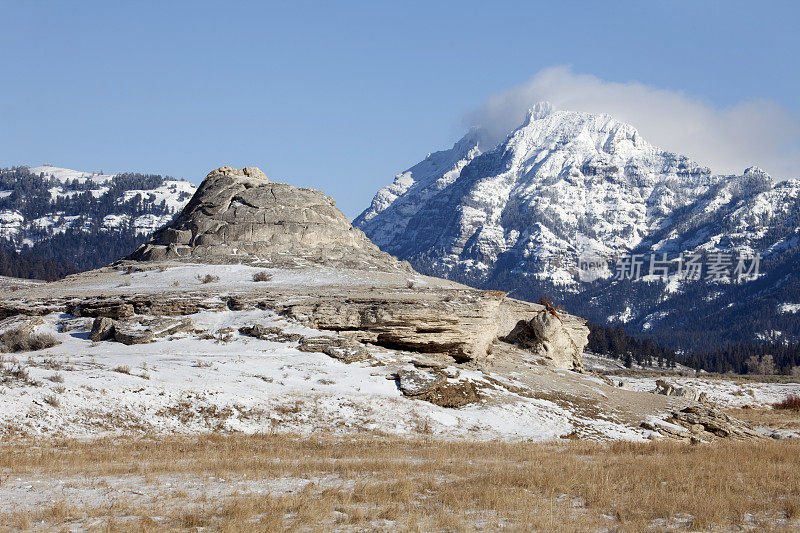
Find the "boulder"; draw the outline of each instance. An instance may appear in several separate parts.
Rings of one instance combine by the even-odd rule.
[[[117,321],[107,317],[96,317],[93,322],[91,331],[89,335],[89,339],[96,342],[110,339],[114,337]]]
[[[431,392],[444,383],[447,379],[443,374],[422,369],[414,368],[403,368],[397,372],[397,378],[398,386],[402,393],[407,396],[419,396]]]
[[[168,317],[138,317],[134,319],[119,321],[114,326],[114,339],[118,342],[128,345],[141,344],[147,343],[181,332],[191,331],[194,327],[193,322],[187,318],[179,319]]]
[[[369,358],[369,352],[364,346],[355,340],[342,337],[303,337],[300,341],[298,349],[303,352],[316,352],[323,353],[329,356],[347,363],[363,360]]]
[[[653,393],[668,396],[681,397],[690,401],[699,402],[707,401],[707,394],[694,387],[684,386],[686,387],[677,387],[673,385],[665,380],[660,379],[656,381],[656,387]]]
[[[539,306],[540,310],[532,314],[533,316],[519,320],[511,330],[500,339],[529,350],[536,355],[543,358],[548,366],[579,371],[583,371],[582,354],[584,349],[588,343],[588,329],[582,322],[571,316],[561,312]]]
[[[288,334],[279,328],[275,327],[265,326],[260,324],[256,324],[251,326],[246,326],[239,328],[239,332],[244,335],[254,337],[263,340],[274,342],[286,343],[287,342],[299,342],[303,337],[299,334]]]

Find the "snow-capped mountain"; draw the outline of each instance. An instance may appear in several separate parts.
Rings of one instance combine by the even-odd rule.
[[[128,253],[155,231],[172,220],[193,195],[196,186],[190,182],[162,176],[125,173],[114,175],[79,171],[46,165],[32,168],[20,167],[0,170],[0,241],[4,249],[30,254],[35,257],[70,263],[81,269],[97,267]]]
[[[555,110],[542,102],[531,109],[523,124],[495,147],[479,146],[480,131],[471,131],[450,150],[438,152],[395,178],[392,184],[379,191],[370,207],[353,222],[383,249],[412,263],[418,270],[484,287],[511,290],[519,297],[536,298],[543,294],[557,294],[575,312],[600,323],[623,322],[632,333],[648,333],[678,347],[701,346],[690,339],[673,342],[679,314],[690,316],[713,308],[718,314],[721,301],[732,310],[753,299],[766,303],[757,314],[780,319],[779,305],[800,302],[800,295],[786,289],[789,279],[775,279],[798,246],[798,181],[777,183],[755,166],[739,176],[720,176],[683,156],[649,145],[633,127],[605,115]],[[727,280],[687,280],[674,264],[682,254],[720,252],[764,254],[760,275],[753,281],[737,284]],[[667,253],[673,270],[663,282],[645,275],[637,281],[614,279],[621,258],[631,252],[643,254],[643,275],[650,255]],[[734,341],[755,340],[759,334],[797,338],[798,326],[768,325],[766,319],[750,328],[738,326]],[[586,279],[580,262],[587,257],[604,266],[595,277]],[[725,297],[735,294],[739,300],[729,302]]]

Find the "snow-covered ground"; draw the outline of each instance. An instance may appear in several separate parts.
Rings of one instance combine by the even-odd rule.
[[[34,354],[4,358],[6,368],[25,367],[31,383],[10,382],[0,387],[0,431],[5,434],[87,437],[122,431],[157,433],[212,431],[217,430],[250,432],[283,431],[306,433],[317,431],[348,432],[359,431],[403,435],[423,433],[452,438],[549,440],[572,432],[577,415],[548,400],[520,397],[515,401],[488,401],[455,410],[403,397],[392,374],[410,363],[412,355],[375,351],[377,362],[347,364],[323,354],[299,352],[296,343],[277,343],[241,336],[237,331],[241,325],[258,323],[313,337],[321,333],[287,321],[265,310],[202,312],[191,316],[197,329],[206,331],[202,339],[189,333],[149,344],[129,346],[110,341],[94,343],[87,338],[91,320],[51,314],[40,330],[54,334],[62,344]],[[612,438],[644,439],[643,432],[601,419],[597,431]],[[461,369],[459,379],[483,380],[482,373]]]

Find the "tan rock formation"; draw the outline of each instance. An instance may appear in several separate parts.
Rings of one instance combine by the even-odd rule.
[[[150,242],[139,248],[131,257],[137,260],[156,261],[173,259],[223,263],[253,262],[259,261],[278,266],[290,266],[302,263],[330,264],[356,268],[377,268],[410,271],[410,267],[378,249],[360,230],[354,229],[343,213],[335,207],[335,201],[314,189],[295,187],[287,184],[271,182],[262,171],[254,167],[239,169],[221,167],[208,175],[174,223],[154,235]]]

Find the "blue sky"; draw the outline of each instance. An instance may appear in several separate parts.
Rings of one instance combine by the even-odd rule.
[[[325,190],[351,218],[367,206],[375,191],[431,151],[449,147],[465,131],[466,117],[482,107],[489,97],[525,83],[543,69],[561,65],[573,73],[621,84],[633,82],[693,99],[711,109],[724,110],[746,101],[766,101],[786,117],[787,144],[800,114],[797,23],[800,11],[794,2],[602,2],[318,2],[16,2],[0,1],[0,166],[49,163],[70,168],[111,171],[126,170],[167,174],[199,182],[208,171],[221,165],[260,166],[271,178]]]

